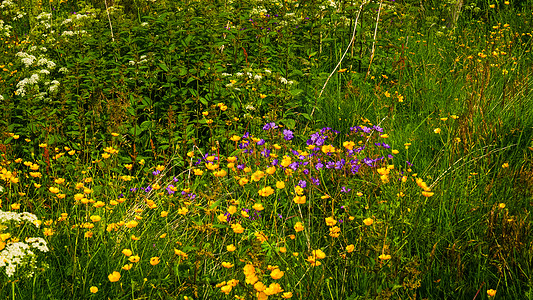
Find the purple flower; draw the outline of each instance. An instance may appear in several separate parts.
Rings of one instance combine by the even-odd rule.
[[[238,164],[237,167],[237,169],[242,170],[245,168],[245,164]]]
[[[173,179],[174,182],[178,182],[180,180],[178,178],[174,176]]]
[[[155,176],[156,176],[160,174],[161,172],[158,170],[156,170],[151,173]]]
[[[264,139],[260,139],[257,143],[257,145],[261,146],[265,144],[265,140]]]
[[[326,168],[329,169],[333,168],[335,165],[336,164],[332,161],[326,163]]]
[[[325,166],[320,162],[318,162],[315,166],[316,170],[319,170]]]
[[[295,171],[298,169],[299,165],[297,162],[294,162],[290,164],[289,167],[290,168]]]
[[[270,155],[271,151],[271,150],[266,148],[262,150],[261,153],[263,157],[268,157]]]
[[[354,173],[354,175],[359,172],[359,170],[361,166],[362,165],[357,164],[359,165],[352,166],[351,171],[353,175]]]
[[[273,122],[269,122],[271,123],[267,123],[263,126],[263,130],[267,131],[265,130],[275,129],[279,127]]]
[[[318,186],[319,184],[320,186],[320,180],[317,178],[315,178],[311,177],[311,180],[313,184]]]
[[[283,131],[284,138],[287,142],[288,141],[292,140],[294,136],[293,137],[293,132],[291,130],[285,129]]]
[[[272,161],[272,165],[275,166],[277,165],[279,161],[277,160],[279,159],[275,159]]]
[[[345,161],[346,160],[342,159],[341,160],[336,162],[335,165],[335,169],[340,170],[338,169],[342,169],[343,165],[344,167]]]
[[[308,169],[304,169],[302,172],[306,175],[310,174],[309,173],[309,170]]]
[[[173,194],[176,192],[174,191],[170,188],[174,188],[174,186],[172,185],[168,185],[166,189],[169,195]]]
[[[304,180],[300,180],[298,184],[298,186],[300,186],[302,188],[306,188],[307,184],[308,183]]]
[[[347,193],[351,191],[351,189],[344,186],[341,188],[341,192],[343,193]]]

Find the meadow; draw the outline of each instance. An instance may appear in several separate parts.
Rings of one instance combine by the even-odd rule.
[[[533,1],[465,1],[363,0],[345,1],[249,0],[0,0],[0,299],[520,299],[533,299],[533,238],[531,214],[533,207]]]

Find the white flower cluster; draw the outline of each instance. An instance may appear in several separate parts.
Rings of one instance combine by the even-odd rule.
[[[292,85],[294,82],[291,80],[287,80],[286,78],[282,77],[281,76],[280,81],[283,85],[284,84]]]
[[[25,96],[26,94],[26,86],[36,85],[38,83],[39,79],[39,75],[38,74],[34,74],[29,78],[25,78],[16,84],[17,88],[17,89],[15,93],[20,96]]]
[[[49,85],[49,91],[52,93],[58,92],[57,91],[59,87],[60,83],[60,82],[56,80],[54,80],[50,82],[46,82],[45,85]]]
[[[14,3],[10,0],[5,0],[0,4],[0,8],[3,9],[15,8],[16,7]]]
[[[4,26],[4,21],[2,20],[0,20],[0,35],[7,37],[10,37],[11,33],[12,26],[5,24]]]
[[[25,65],[27,67],[31,66],[36,59],[36,57],[27,53],[23,52],[19,52],[15,55],[18,57],[21,57],[21,60]]]
[[[3,247],[2,251],[0,251],[0,268],[4,266],[7,277],[12,277],[16,272],[19,267],[30,266],[30,271],[23,274],[28,277],[33,277],[33,271],[36,267],[37,260],[36,255],[33,250],[36,249],[42,252],[48,252],[49,250],[47,243],[43,238],[37,237],[26,238],[24,243],[17,240],[9,240],[11,236],[9,233],[0,234],[0,243]],[[0,210],[0,224],[8,224],[15,223],[19,225],[25,222],[29,222],[39,227],[40,223],[35,215],[27,212],[18,213],[14,212]]]
[[[36,215],[26,212],[19,213],[15,212],[7,211],[1,211],[0,209],[0,224],[3,223],[13,222],[20,223],[25,221],[33,224],[37,227],[41,226]]]
[[[36,262],[37,262],[35,253],[30,249],[34,248],[39,250],[43,252],[47,252],[49,250],[45,240],[41,238],[31,238],[30,244],[19,242],[7,244],[5,248],[0,253],[0,267],[5,267],[6,276],[11,277],[15,274],[17,267],[21,267],[26,265],[30,265],[30,272],[23,274],[28,277],[33,277],[33,271],[36,267]]]
[[[141,57],[140,55],[140,60],[136,62],[136,61],[131,60],[129,61],[129,65],[133,65],[146,63],[147,61],[147,57],[146,55],[142,55]]]

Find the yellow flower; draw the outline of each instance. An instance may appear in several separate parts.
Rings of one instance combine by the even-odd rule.
[[[204,171],[200,169],[193,169],[194,175],[200,176],[203,175]]]
[[[166,217],[168,214],[168,212],[166,211],[162,211],[160,215],[162,217]]]
[[[138,224],[138,222],[134,220],[130,221],[129,221],[126,223],[125,224],[126,227],[131,229],[132,228],[136,227]]]
[[[304,227],[302,223],[301,222],[297,222],[294,226],[295,231],[298,232],[303,231],[304,229]]]
[[[260,196],[265,197],[267,197],[273,194],[274,192],[274,190],[269,186],[267,186],[263,188],[258,192]]]
[[[153,257],[150,259],[150,263],[153,267],[154,266],[160,263],[160,261],[159,257]]]
[[[119,272],[115,271],[114,272],[108,275],[109,280],[112,282],[116,282],[120,280],[121,276]]]
[[[61,178],[58,178],[53,181],[57,184],[61,184],[65,182],[65,179]]]
[[[270,276],[275,280],[279,279],[284,276],[284,272],[276,268],[277,269],[275,269],[271,272]]]
[[[337,238],[340,234],[341,229],[337,226],[333,226],[335,227],[330,228],[330,232],[329,235],[335,238]]]
[[[18,203],[14,203],[12,204],[11,205],[11,209],[16,210],[20,209],[20,204]]]
[[[422,191],[422,195],[426,197],[430,197],[434,195],[434,193],[432,192],[426,191]]]
[[[506,206],[506,204],[504,203],[500,203],[499,206],[500,209],[504,209]]]
[[[54,232],[51,228],[44,228],[43,230],[43,234],[46,236],[51,236],[55,233]]]
[[[292,292],[286,292],[282,294],[282,298],[284,299],[288,299],[292,298],[293,295]]]
[[[233,267],[235,265],[229,262],[222,262],[221,264],[224,268],[228,268],[228,269]]]
[[[123,249],[122,252],[125,256],[129,256],[128,257],[132,255],[134,253],[129,249]]]
[[[332,217],[327,217],[329,218],[325,218],[326,225],[329,226],[333,226],[338,222]]]
[[[440,134],[441,130],[440,128],[435,128],[434,131],[434,133],[439,134]]]
[[[227,175],[227,171],[223,169],[218,170],[220,171],[216,171],[212,174],[216,177],[225,177]]]
[[[267,288],[261,281],[257,281],[254,285],[254,289],[259,292],[263,291]]]
[[[503,168],[508,168],[509,166],[509,162],[508,164],[507,162],[503,164],[502,167]]]
[[[101,219],[101,217],[97,215],[94,215],[90,216],[91,221],[94,222],[99,222]]]
[[[50,192],[55,194],[59,193],[59,189],[56,187],[50,187],[49,190]]]
[[[236,247],[232,244],[228,245],[227,245],[226,249],[228,250],[226,251],[232,252],[236,250]]]
[[[270,166],[270,167],[266,169],[266,173],[270,175],[274,174],[276,170],[276,167],[274,166]]]
[[[188,257],[188,254],[180,250],[176,249],[174,249],[175,254],[185,259],[189,258]]]
[[[354,251],[355,247],[353,244],[351,244],[347,246],[346,249],[347,253],[350,253]]]
[[[363,220],[363,223],[367,226],[369,226],[373,224],[374,220],[371,218],[367,218]]]
[[[140,257],[136,255],[134,256],[130,256],[128,260],[133,263],[139,262],[140,258]]]
[[[391,259],[391,255],[385,254],[381,254],[379,257],[379,259],[383,260],[387,260]]]
[[[102,158],[106,159],[110,157],[110,154],[108,153],[102,153],[101,157],[102,155]]]
[[[494,297],[496,293],[496,290],[492,289],[488,289],[490,290],[487,290],[487,295],[490,297]]]
[[[257,170],[259,171],[254,172],[251,177],[252,180],[256,182],[260,180],[260,179],[264,177],[264,175],[265,175],[263,171]]]
[[[283,181],[277,181],[276,184],[276,188],[279,189],[284,189],[285,187],[285,182]]]
[[[178,214],[185,215],[187,214],[189,210],[185,207],[180,208],[178,210]]]
[[[94,206],[92,207],[99,208],[105,206],[105,203],[102,201],[98,201],[92,205]],[[83,195],[82,194],[76,194],[75,197],[75,199],[80,197],[79,195],[81,195],[81,199],[82,197],[83,199]]]
[[[254,204],[252,208],[258,211],[260,211],[264,210],[264,208],[262,204],[258,203],[257,203],[255,204]]]
[[[236,224],[231,224],[231,228],[232,228],[234,232],[239,234],[244,232],[244,228],[239,224],[238,223]]]
[[[90,292],[93,293],[97,293],[98,292],[98,288],[96,286],[92,286],[91,288],[90,286]]]
[[[293,201],[297,204],[305,204],[306,202],[306,196],[304,195],[302,196],[295,196],[293,199]]]

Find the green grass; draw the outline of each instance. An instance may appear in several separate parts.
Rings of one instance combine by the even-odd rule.
[[[533,117],[531,31],[533,2],[503,3],[476,1],[464,5],[455,25],[449,14],[454,5],[438,1],[389,1],[364,3],[239,1],[122,1],[114,2],[78,1],[2,4],[0,35],[0,133],[0,297],[11,299],[267,299],[492,299],[528,299],[533,298],[531,271],[533,260],[530,211],[533,204]],[[33,249],[20,262],[12,255],[30,237],[43,238],[49,249]],[[33,213],[39,221],[13,219],[22,212]]]

